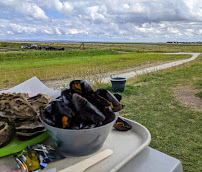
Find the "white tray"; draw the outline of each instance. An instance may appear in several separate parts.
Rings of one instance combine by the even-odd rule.
[[[86,170],[85,172],[114,172],[118,170],[134,157],[140,152],[147,146],[148,146],[151,140],[151,136],[149,130],[148,132],[147,128],[140,124],[134,121],[132,121],[122,117],[125,120],[132,125],[132,129],[126,132],[116,131],[118,130],[113,129],[110,133],[108,137],[100,151],[96,152],[95,154],[105,149],[112,149],[114,152],[111,156],[105,159],[91,167]],[[93,154],[92,155],[80,157],[68,157],[62,160],[50,163],[44,170],[54,168],[58,171],[72,165],[85,159],[88,157],[92,156]]]

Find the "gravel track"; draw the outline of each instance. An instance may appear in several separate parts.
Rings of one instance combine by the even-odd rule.
[[[137,77],[136,76],[149,73],[154,72],[165,69],[180,65],[196,59],[200,54],[201,53],[187,53],[181,52],[179,53],[160,53],[163,54],[177,54],[175,55],[183,54],[187,54],[192,55],[192,57],[188,59],[180,60],[157,65],[150,67],[146,67],[142,69],[135,68],[127,69],[127,73],[126,71],[120,71],[115,74],[112,75],[115,76],[130,78],[135,77]],[[68,84],[69,80],[65,79],[67,80],[59,80],[43,81],[45,85],[46,85],[50,88],[55,89],[61,89],[63,86]],[[112,73],[110,75],[109,73],[107,77],[103,77],[101,80],[102,83],[106,83],[110,82],[109,77]]]

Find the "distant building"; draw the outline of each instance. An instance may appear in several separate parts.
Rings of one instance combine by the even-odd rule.
[[[181,42],[173,41],[169,41],[166,43],[177,44],[202,44],[202,42],[201,41],[195,42]]]

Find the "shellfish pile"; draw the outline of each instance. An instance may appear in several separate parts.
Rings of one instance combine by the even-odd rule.
[[[27,94],[4,93],[0,95],[0,147],[1,147],[8,143],[11,139],[14,134],[14,133],[21,139],[26,140],[36,136],[37,135],[45,131],[45,129],[42,123],[38,120],[39,114],[39,109],[43,106],[49,103],[49,99],[47,95],[39,94],[30,98]]]
[[[98,127],[107,124],[115,119],[115,112],[119,111],[124,107],[120,103],[121,98],[122,98],[120,94],[113,94],[109,91],[101,88],[94,91],[92,87],[87,80],[74,80],[70,82],[69,86],[62,90],[60,96],[50,102],[48,106],[41,110],[40,116],[42,120],[46,123],[50,125],[58,128],[69,129],[86,129]]]

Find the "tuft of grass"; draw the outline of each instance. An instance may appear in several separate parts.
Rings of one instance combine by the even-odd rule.
[[[197,93],[196,92],[195,96],[200,98],[201,100],[202,98],[202,91]]]

